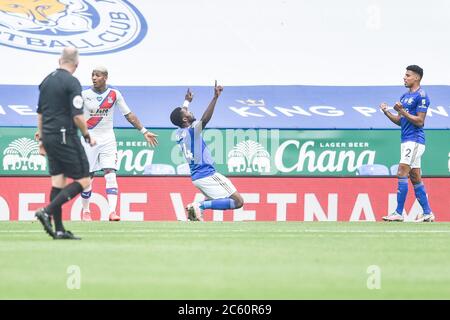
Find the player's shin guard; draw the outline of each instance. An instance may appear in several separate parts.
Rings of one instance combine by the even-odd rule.
[[[427,214],[431,213],[431,209],[429,205],[428,199],[426,193],[425,187],[422,182],[418,184],[415,184],[414,187],[415,195],[418,201],[423,209],[423,213],[426,214]]]
[[[110,172],[106,174],[105,173],[106,185],[106,191],[110,213],[112,212],[116,212],[117,203],[118,187],[116,176],[116,172]]]
[[[236,207],[235,200],[231,198],[221,198],[223,199],[207,200],[200,203],[200,207],[202,210],[207,209],[220,210],[235,209]]]
[[[92,181],[91,183],[88,187],[83,190],[81,194],[82,202],[82,207],[84,212],[89,212],[90,210],[90,198],[92,194]]]
[[[401,215],[403,214],[404,206],[404,205],[408,191],[408,177],[398,177],[398,181],[397,200],[397,205],[396,212]]]

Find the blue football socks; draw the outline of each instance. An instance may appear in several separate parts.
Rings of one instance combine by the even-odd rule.
[[[399,177],[398,180],[397,200],[397,207],[396,212],[401,215],[403,214],[404,206],[404,205],[408,191],[408,177]]]
[[[204,210],[205,209],[222,210],[233,209],[236,207],[235,202],[235,200],[231,198],[221,198],[223,199],[207,200],[200,203],[200,209]]]
[[[425,187],[422,182],[418,184],[415,184],[414,187],[415,195],[418,201],[423,209],[423,213],[425,214],[429,214],[431,213],[431,209],[429,205],[428,199],[426,193]]]

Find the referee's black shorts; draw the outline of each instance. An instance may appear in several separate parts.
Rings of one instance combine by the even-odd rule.
[[[62,174],[67,177],[78,179],[86,177],[89,177],[89,165],[85,151],[80,141],[79,135],[66,135],[66,142],[64,145],[62,134],[45,134],[42,139],[43,145],[46,151],[49,165],[49,172],[51,176]]]

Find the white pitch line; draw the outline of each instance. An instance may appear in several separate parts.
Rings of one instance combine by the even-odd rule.
[[[450,230],[310,230],[306,229],[308,230],[304,230],[304,232],[309,233],[450,233]]]
[[[284,234],[295,233],[350,233],[373,234],[394,233],[440,233],[445,234],[450,233],[450,230],[352,230],[310,229],[303,230],[269,230],[265,231],[249,230],[223,230],[222,233],[234,233],[243,232],[256,234],[267,233],[280,233]],[[158,233],[217,233],[218,230],[204,230],[200,229],[180,230],[150,229],[144,229],[142,230],[88,230],[78,231],[79,233],[96,234],[121,234]],[[14,234],[43,233],[43,230],[0,230],[0,234]]]
[[[75,232],[84,233],[92,233],[107,234],[116,233],[120,234],[127,233],[192,233],[217,233],[217,230],[170,230],[158,229],[150,230],[145,230],[78,230]],[[7,234],[12,233],[41,233],[45,230],[0,230],[0,234],[3,233]],[[226,232],[234,233],[237,232],[249,232],[246,230],[227,230]]]

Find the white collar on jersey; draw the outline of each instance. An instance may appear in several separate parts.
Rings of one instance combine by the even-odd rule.
[[[105,93],[107,90],[108,92],[109,86],[106,86],[105,90],[103,92],[99,92],[94,89],[94,87],[89,88],[95,93],[101,95]]]

